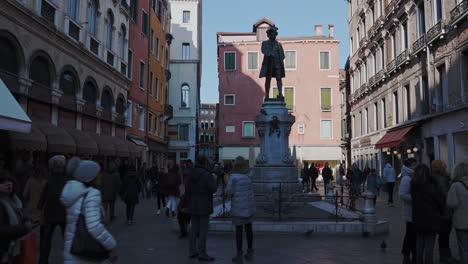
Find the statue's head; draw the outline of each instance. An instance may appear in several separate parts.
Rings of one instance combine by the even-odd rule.
[[[267,35],[269,39],[276,39],[276,38],[278,34],[278,28],[274,26],[272,27],[270,27],[267,31]]]

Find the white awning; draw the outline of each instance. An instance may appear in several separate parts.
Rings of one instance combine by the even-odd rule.
[[[250,147],[221,147],[219,151],[219,155],[221,160],[235,160],[236,157],[241,156],[248,160],[249,159]],[[260,147],[254,147],[254,155],[256,158],[260,151]]]
[[[301,147],[296,147],[297,149],[297,158],[304,161],[336,161],[341,160],[342,155],[340,147],[329,147],[313,146],[307,147],[309,146],[299,146]]]
[[[6,86],[4,82],[0,78],[0,130],[5,130],[18,132],[25,133],[29,133],[31,130],[31,121],[27,115]]]

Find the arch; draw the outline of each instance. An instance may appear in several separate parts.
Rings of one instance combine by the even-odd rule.
[[[92,104],[96,104],[99,98],[98,87],[97,83],[96,82],[92,77],[88,77],[85,82],[83,86],[83,90],[82,97],[87,103]]]
[[[24,71],[25,65],[25,59],[23,49],[20,43],[14,35],[10,32],[6,30],[0,30],[0,58],[2,58],[0,61],[0,71],[2,70],[17,75]]]
[[[126,101],[124,95],[120,93],[117,98],[116,103],[116,112],[121,115],[124,115],[126,110]]]
[[[29,66],[29,79],[30,79],[40,84],[51,88],[51,87],[54,82],[56,78],[56,73],[55,66],[52,60],[48,54],[44,51],[40,50],[41,51],[36,51],[30,59]]]
[[[103,89],[101,97],[101,107],[103,107],[105,111],[111,112],[114,105],[114,98],[112,92],[112,90],[107,86]]]
[[[74,67],[70,65],[67,65],[62,68],[60,75],[59,84],[60,91],[61,90],[66,94],[72,96],[76,96],[77,92],[78,94],[80,90],[80,83],[79,76],[77,72]]]
[[[189,101],[190,87],[187,83],[183,83],[181,86],[181,107],[186,108],[188,108],[190,106]]]

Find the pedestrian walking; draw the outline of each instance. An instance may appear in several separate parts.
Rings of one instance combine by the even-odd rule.
[[[326,161],[324,168],[322,170],[322,175],[324,183],[324,192],[326,196],[327,194],[327,187],[329,183],[333,180],[333,175],[332,171],[329,167],[329,163],[327,162]]]
[[[115,259],[117,254],[113,251],[116,246],[116,242],[112,235],[110,234],[101,221],[101,205],[102,203],[101,194],[98,188],[100,182],[99,173],[101,169],[97,162],[86,160],[81,160],[78,165],[73,171],[73,180],[68,181],[65,185],[60,199],[66,209],[67,215],[67,222],[65,235],[64,252],[64,264],[71,264],[96,263],[87,260],[77,254],[73,254],[71,250],[74,243],[76,232],[82,232],[77,228],[81,214],[84,219],[86,229],[94,240],[104,247],[104,249],[110,252],[109,255],[111,259]],[[100,262],[106,261],[103,258]]]
[[[344,182],[344,179],[346,175],[344,162],[339,165],[339,171],[338,176],[339,174],[338,180],[337,180],[339,185],[342,186]]]
[[[243,157],[239,156],[235,160],[227,186],[226,193],[227,197],[231,200],[231,210],[232,222],[235,227],[237,251],[236,255],[233,259],[234,262],[242,262],[243,257],[250,261],[253,257],[253,238],[252,223],[255,210],[255,204],[253,190],[253,186],[249,172],[248,162]],[[247,241],[247,250],[245,255],[243,256],[243,232],[245,230]],[[305,167],[308,165],[305,162]]]
[[[41,212],[38,209],[40,198],[46,183],[45,174],[47,173],[45,167],[34,168],[34,171],[31,171],[32,175],[27,179],[25,187],[23,193],[23,200],[22,200],[25,205],[26,213],[27,211],[28,216],[34,220],[39,220]]]
[[[197,258],[202,261],[213,261],[216,259],[208,255],[206,251],[206,244],[210,214],[213,212],[213,194],[217,191],[216,180],[207,168],[208,164],[208,159],[204,156],[199,156],[196,160],[196,165],[186,182],[186,192],[189,202],[188,211],[191,216],[191,227],[189,243],[189,254],[190,258]]]
[[[41,195],[38,207],[42,212],[40,232],[39,264],[45,264],[49,263],[49,257],[52,245],[52,239],[56,228],[59,227],[62,233],[62,238],[65,233],[66,219],[66,213],[65,208],[60,201],[60,197],[66,181],[65,169],[66,167],[66,157],[62,155],[56,155],[49,159],[48,163],[49,171],[49,176],[47,182]],[[78,164],[72,165],[71,163],[78,161],[79,163],[79,159],[74,159],[69,161],[70,166],[75,166]]]
[[[363,178],[361,180],[363,193],[366,190],[365,185],[366,187],[367,179],[367,178],[370,173],[370,169],[366,164],[366,167],[365,167],[363,172],[362,175]]]
[[[127,223],[128,225],[132,225],[134,221],[134,214],[136,205],[139,203],[139,195],[141,191],[141,187],[140,182],[137,176],[137,174],[134,168],[130,167],[126,177],[123,184],[122,198],[126,205]]]
[[[111,223],[115,220],[115,203],[117,199],[118,194],[121,189],[121,182],[119,173],[116,166],[115,162],[110,162],[107,171],[102,173],[101,188],[101,192],[104,210],[106,215],[108,215]]]
[[[183,238],[187,237],[187,226],[189,223],[191,218],[189,212],[189,205],[188,196],[184,193],[180,198],[179,204],[177,208],[177,218],[179,226],[180,233],[179,235],[179,239],[183,239]]]
[[[438,234],[438,239],[440,262],[443,263],[456,263],[455,259],[452,256],[450,246],[450,235],[452,228],[452,221],[453,211],[446,206],[444,206],[444,213],[442,218],[440,230]],[[444,202],[446,200],[450,185],[450,176],[447,171],[447,166],[443,161],[439,160],[434,160],[431,164],[431,172],[433,177],[437,182],[439,188],[443,195]]]
[[[468,264],[468,162],[461,162],[455,166],[452,175],[452,184],[447,195],[447,206],[453,210],[453,225],[456,231],[460,260],[459,264]]]
[[[162,207],[166,205],[166,201],[164,191],[164,186],[163,182],[164,178],[164,173],[159,171],[156,169],[153,173],[153,188],[156,195],[157,201],[157,215],[160,215],[161,210],[161,206]]]
[[[355,162],[352,167],[352,191],[353,195],[358,196],[361,194],[361,183],[363,176],[362,177],[362,172],[359,167]]]
[[[383,178],[386,185],[386,189],[388,193],[388,205],[390,206],[394,206],[394,203],[393,194],[395,186],[396,178],[396,172],[395,170],[390,163],[387,163],[383,171]]]
[[[414,174],[414,169],[416,166],[416,159],[409,159],[404,161],[401,173],[401,182],[399,188],[399,196],[403,203],[402,210],[403,218],[406,224],[406,229],[402,248],[403,260],[403,264],[410,264],[415,262],[416,258],[416,231],[415,226],[413,222],[411,188],[411,181]]]
[[[314,163],[312,163],[310,167],[309,171],[311,182],[311,189],[313,192],[317,192],[319,190],[316,184],[317,179],[319,175],[319,172],[317,168],[316,168]]]
[[[177,208],[177,199],[180,195],[179,186],[180,188],[181,182],[181,178],[177,164],[174,164],[167,175],[167,179],[165,181],[165,194],[168,198],[168,201],[166,207],[166,216],[172,215],[170,216],[175,217]]]
[[[309,166],[307,161],[304,161],[302,170],[301,171],[301,176],[302,180],[303,190],[304,193],[308,193],[310,189],[310,181]]]
[[[367,178],[367,189],[368,191],[373,193],[374,195],[373,203],[375,206],[377,197],[378,196],[381,185],[382,184],[381,177],[377,175],[375,169],[373,169],[373,168],[369,170],[369,174]]]
[[[436,236],[440,229],[445,203],[442,192],[440,191],[436,180],[432,175],[428,166],[421,164],[415,168],[413,177],[411,183],[412,213],[413,221],[416,231],[416,264],[433,264],[434,247]]]

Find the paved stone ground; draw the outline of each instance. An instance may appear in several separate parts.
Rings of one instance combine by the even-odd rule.
[[[378,263],[386,264],[401,263],[401,243],[404,232],[404,226],[400,214],[401,210],[398,199],[395,207],[388,207],[385,202],[386,192],[379,197],[377,204],[377,212],[380,219],[390,221],[390,234],[382,236],[366,238],[358,236],[296,235],[283,235],[267,234],[254,236],[255,259],[253,263],[297,264],[318,263],[322,264],[343,263],[349,264]],[[118,241],[119,263],[127,264],[166,263],[184,264],[198,263],[197,260],[188,259],[188,241],[178,239],[172,228],[173,220],[167,219],[165,215],[156,216],[156,204],[154,200],[143,200],[136,208],[135,225],[128,227],[125,223],[124,205],[119,202],[117,206],[118,219],[109,228]],[[208,242],[208,253],[216,257],[215,263],[232,263],[231,258],[235,252],[235,242],[233,234],[210,234]],[[62,243],[60,237],[55,237],[54,246],[51,263],[61,263],[61,253]],[[381,250],[380,245],[383,240],[386,240],[387,247],[385,251]],[[453,249],[456,245],[453,239]]]

